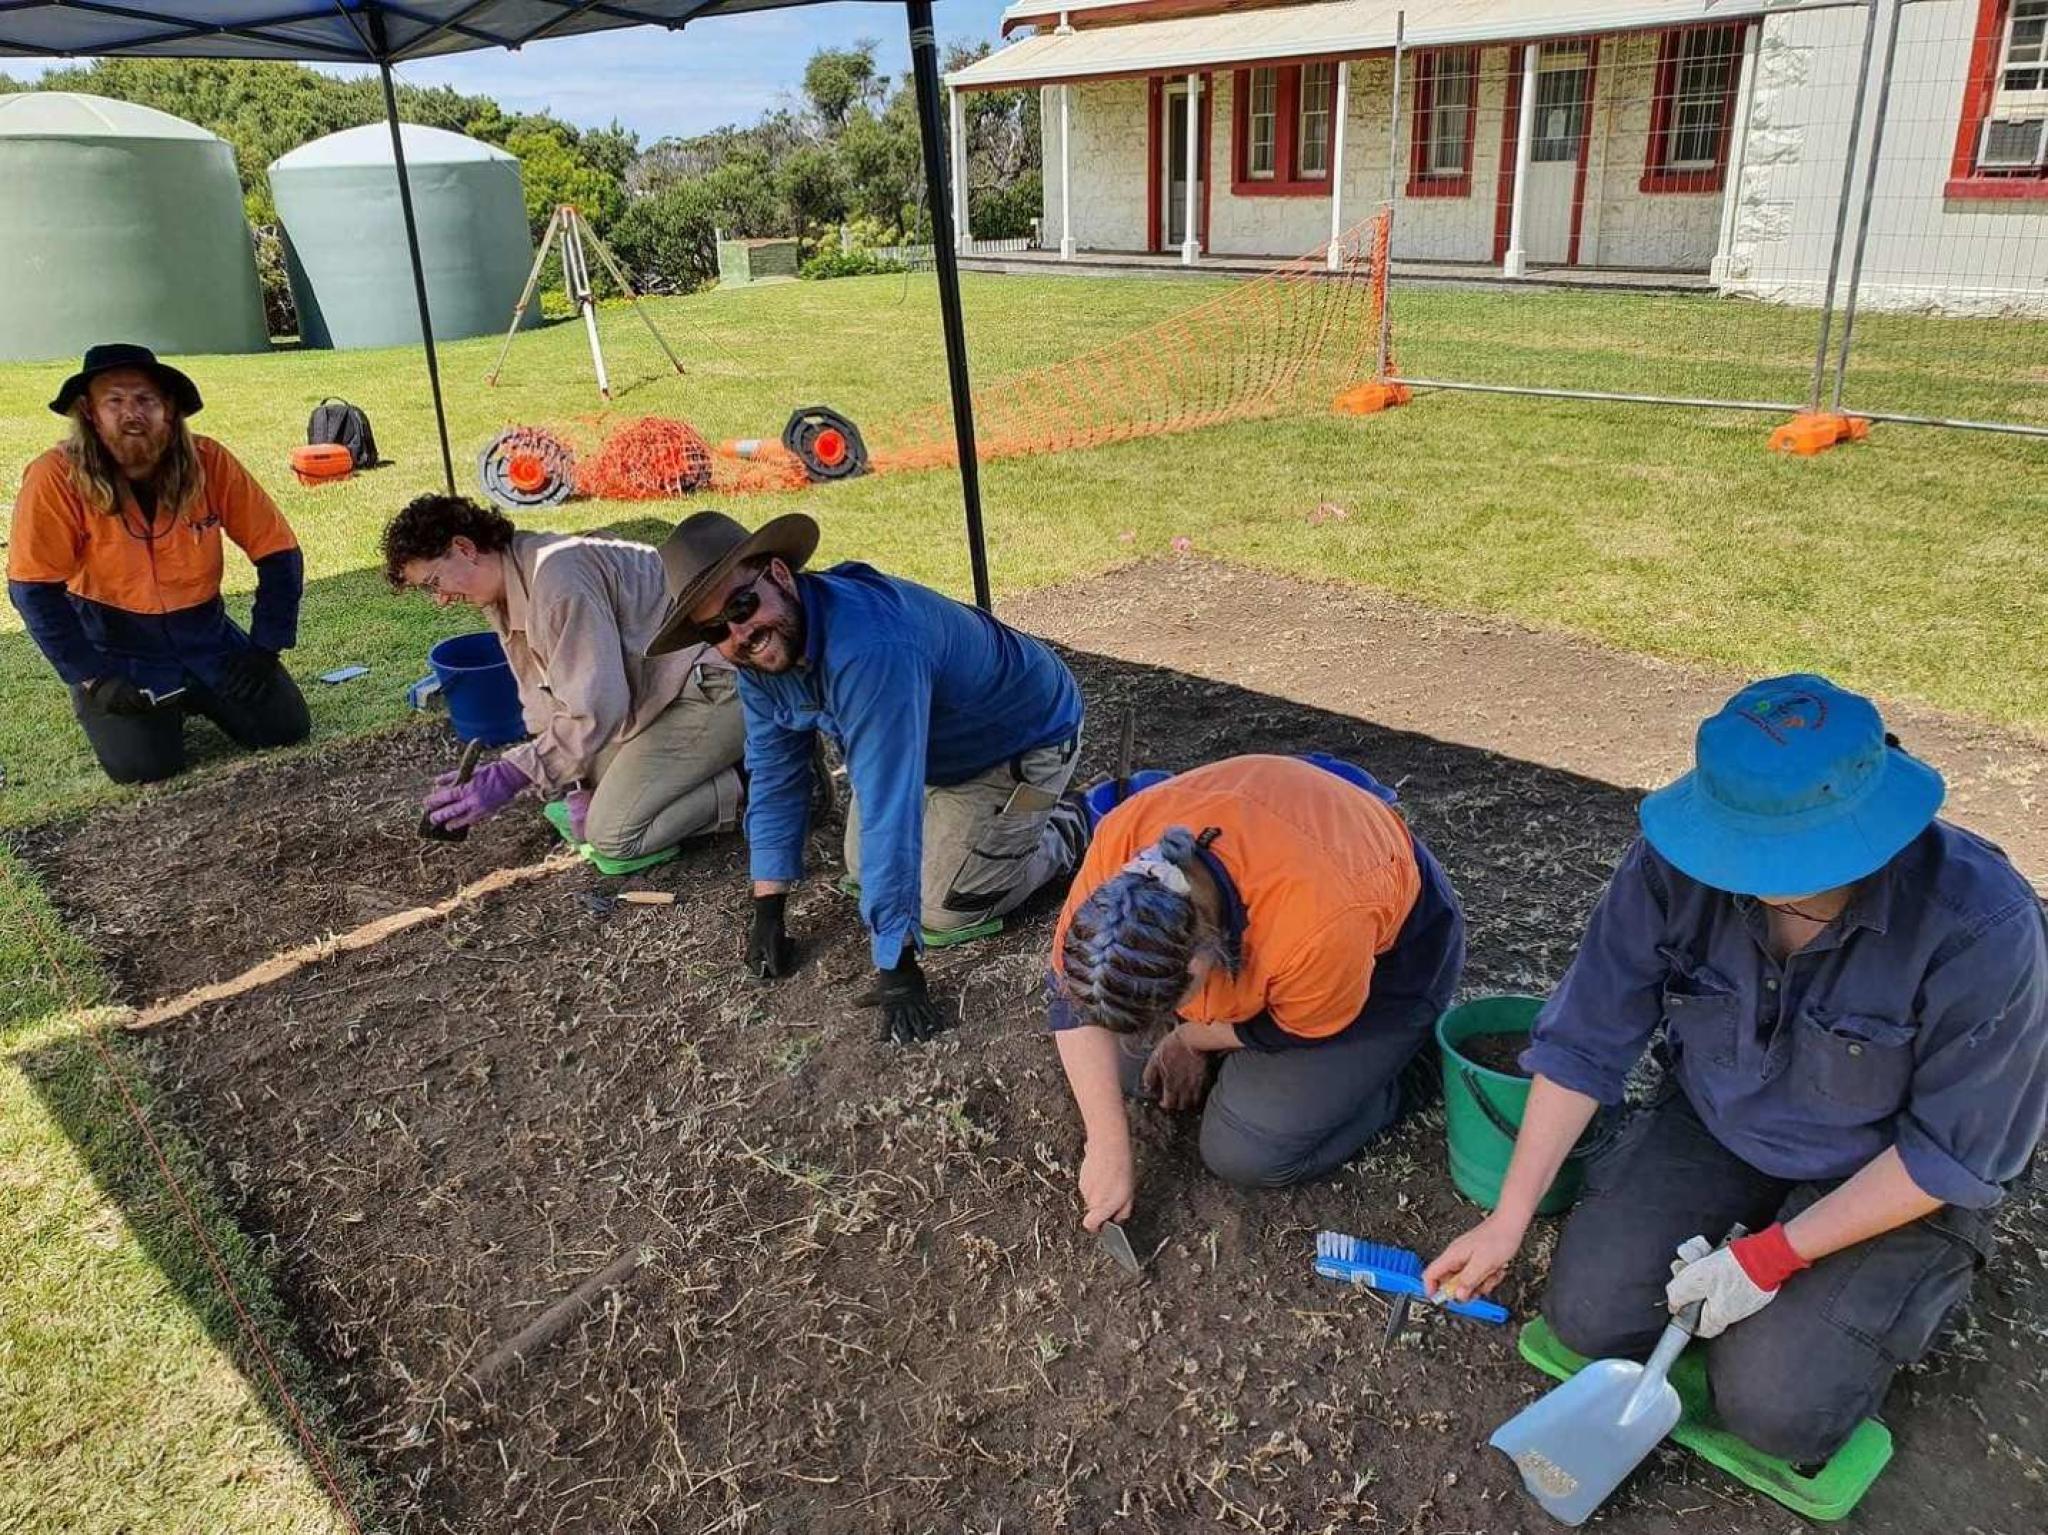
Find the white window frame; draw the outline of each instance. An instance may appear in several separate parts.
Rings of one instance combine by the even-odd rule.
[[[1476,88],[1477,73],[1473,50],[1458,48],[1439,51],[1432,64],[1430,113],[1427,127],[1429,136],[1424,172],[1431,177],[1459,177],[1467,174],[1467,128],[1472,119],[1472,93]],[[1457,79],[1460,88],[1456,101],[1446,101],[1444,91],[1446,79]],[[1456,69],[1446,72],[1445,63],[1454,58],[1458,61]]]
[[[1718,77],[1711,94],[1699,86],[1688,92],[1686,80],[1688,65],[1699,69],[1719,59],[1723,69],[1732,73],[1739,63],[1739,51],[1699,54],[1688,61],[1688,48],[1725,40],[1728,34],[1723,30],[1702,28],[1680,34],[1672,76],[1673,89],[1664,135],[1665,155],[1659,171],[1674,173],[1713,171],[1719,163],[1717,154],[1731,107],[1727,73]],[[1681,157],[1676,150],[1683,139],[1705,132],[1708,142],[1705,156]],[[1687,110],[1711,109],[1711,119],[1687,121]]]
[[[1248,179],[1267,180],[1276,179],[1277,171],[1279,72],[1277,68],[1252,68],[1247,82],[1245,171]]]
[[[1990,113],[1991,117],[2028,117],[2048,113],[2048,0],[2012,0],[2007,13]],[[2028,19],[2039,21],[2043,27],[2042,36],[2029,45],[2034,56],[2018,63],[2014,59],[2018,28],[2023,8],[2033,13]],[[2038,83],[2031,87],[2009,88],[2006,83],[2008,74],[2016,69],[2039,70]]]
[[[1331,151],[1335,86],[1334,65],[1326,62],[1301,65],[1297,112],[1296,173],[1300,179],[1324,179],[1328,177]],[[1319,138],[1311,133],[1311,121],[1319,118],[1321,131]],[[1319,150],[1319,162],[1311,163],[1310,147],[1313,143]],[[1312,91],[1311,79],[1320,79],[1320,93]],[[1315,94],[1320,94],[1320,104],[1314,104]]]

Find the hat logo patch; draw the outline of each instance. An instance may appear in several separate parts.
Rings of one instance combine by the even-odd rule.
[[[1791,732],[1824,729],[1828,714],[1828,703],[1816,694],[1803,691],[1756,699],[1739,712],[1739,717],[1764,732],[1774,743],[1782,746],[1788,744]]]

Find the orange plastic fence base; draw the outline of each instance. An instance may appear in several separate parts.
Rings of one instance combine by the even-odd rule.
[[[1336,397],[1333,408],[1340,413],[1359,415],[1373,414],[1410,402],[1413,393],[1408,386],[1394,382],[1375,382],[1358,385],[1344,391]]]
[[[1866,418],[1826,412],[1801,412],[1772,432],[1768,444],[1770,451],[1810,457],[1844,442],[1866,440],[1870,424]]]

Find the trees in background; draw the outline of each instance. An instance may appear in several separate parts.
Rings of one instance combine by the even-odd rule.
[[[826,239],[833,226],[847,224],[868,244],[907,243],[931,238],[914,97],[907,78],[893,80],[877,66],[877,43],[861,42],[848,49],[819,49],[805,65],[800,102],[765,113],[756,123],[641,147],[635,134],[617,125],[583,130],[547,114],[509,113],[492,99],[438,87],[397,87],[403,120],[459,132],[502,147],[520,158],[529,220],[537,239],[557,203],[575,203],[637,279],[656,291],[686,291],[716,278],[718,231],[740,238],[794,235],[806,248]],[[266,167],[283,153],[329,133],[383,119],[382,95],[375,79],[339,79],[292,63],[103,59],[21,83],[0,75],[0,92],[25,89],[73,90],[135,102],[201,124],[233,147],[250,222],[258,231],[259,266],[274,326],[293,323]],[[973,94],[967,98],[968,176],[974,233],[986,239],[1023,235],[1040,209],[1038,98],[1034,91]],[[986,46],[951,49],[944,65],[951,70],[986,54]]]
[[[715,276],[717,231],[735,238],[793,234],[807,249],[837,224],[850,227],[862,244],[889,245],[929,240],[932,221],[927,207],[914,95],[907,79],[892,80],[879,70],[873,41],[817,51],[805,66],[801,105],[766,114],[752,127],[731,126],[695,138],[659,141],[640,153],[627,177],[630,200],[616,227],[615,246],[634,271],[657,285],[686,288]],[[1040,210],[1038,99],[1034,92],[977,93],[967,99],[968,174],[974,233],[987,239],[1024,235]],[[988,45],[951,51],[944,66],[952,69],[985,55]]]

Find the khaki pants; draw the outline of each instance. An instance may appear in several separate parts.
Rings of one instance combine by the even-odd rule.
[[[921,925],[929,932],[953,931],[983,922],[1014,909],[1050,880],[1073,871],[1076,862],[1071,844],[1048,825],[1053,807],[1070,782],[1078,762],[1079,733],[1069,741],[1030,751],[960,784],[926,788],[921,879]],[[860,879],[860,819],[857,799],[849,808],[844,848],[846,867],[852,880]]]
[[[737,768],[743,753],[744,727],[734,676],[728,670],[699,668],[674,702],[628,742],[605,748],[596,761],[596,782],[586,820],[586,838],[595,851],[609,858],[629,859],[666,848],[694,835],[731,829],[737,824],[742,787]]]

